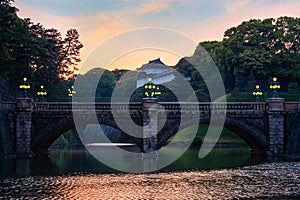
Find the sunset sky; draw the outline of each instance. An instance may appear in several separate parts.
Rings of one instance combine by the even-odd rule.
[[[84,45],[81,54],[82,61],[79,65],[80,68],[90,53],[101,43],[117,34],[134,29],[146,27],[159,27],[171,29],[182,33],[191,38],[197,42],[208,40],[222,40],[223,34],[225,30],[231,27],[236,26],[243,21],[254,18],[258,18],[262,19],[272,17],[287,16],[300,17],[300,0],[162,0],[64,0],[15,0],[14,5],[20,10],[18,15],[23,18],[31,18],[35,23],[39,22],[48,28],[56,28],[64,35],[69,28],[77,28],[80,34],[80,39]],[[111,63],[111,68],[129,68],[134,69],[147,62],[152,59],[159,57],[167,64],[174,65],[178,62],[179,57],[166,52],[150,50],[132,52]],[[98,66],[103,67],[100,60]]]

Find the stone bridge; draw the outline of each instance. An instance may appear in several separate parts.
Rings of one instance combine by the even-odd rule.
[[[209,124],[213,119],[217,125],[220,118],[224,117],[224,127],[234,132],[244,140],[254,152],[268,154],[283,154],[285,151],[287,126],[286,128],[288,116],[293,115],[299,111],[300,107],[300,102],[286,102],[281,98],[272,98],[265,102],[258,103],[254,102],[216,103],[191,103],[161,102],[157,103],[155,99],[144,99],[143,102],[126,104],[124,103],[100,103],[64,102],[54,103],[56,102],[43,103],[33,102],[32,99],[24,98],[11,103],[2,103],[2,109],[6,114],[11,128],[15,135],[15,151],[17,155],[22,156],[31,155],[46,151],[57,138],[66,131],[75,128],[74,115],[80,117],[86,122],[83,124],[95,123],[92,116],[96,116],[97,123],[107,125],[119,129],[114,117],[113,109],[117,111],[120,116],[124,115],[128,111],[133,122],[140,127],[139,131],[141,137],[134,138],[141,151],[147,151],[149,147],[149,138],[146,129],[141,126],[149,124],[149,113],[153,105],[157,105],[164,110],[166,121],[159,120],[162,114],[158,113],[150,132],[156,132],[161,125],[161,129],[157,134],[150,136],[151,148],[158,149],[166,144],[171,137],[181,129],[197,124]],[[186,119],[181,123],[180,117],[184,115]],[[76,127],[76,129],[84,129],[84,125],[81,127]]]

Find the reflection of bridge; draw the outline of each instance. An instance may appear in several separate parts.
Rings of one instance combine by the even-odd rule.
[[[252,150],[256,152],[274,154],[284,153],[287,140],[285,136],[286,129],[285,125],[288,116],[292,115],[300,110],[300,102],[285,102],[280,98],[273,98],[264,103],[180,103],[165,102],[159,103],[165,110],[168,119],[162,129],[153,140],[156,148],[163,146],[172,136],[178,132],[180,121],[180,115],[185,114],[188,118],[180,129],[199,123],[199,118],[194,115],[200,115],[200,123],[208,124],[212,118],[218,119],[218,117],[226,114],[224,126],[233,131],[248,143]],[[49,103],[33,103],[31,99],[18,99],[13,103],[2,103],[2,108],[5,112],[11,128],[11,132],[15,132],[16,154],[23,155],[41,152],[47,150],[56,139],[64,132],[75,127],[74,119],[72,113],[82,117],[82,119],[88,120],[91,114],[94,109],[99,123],[108,125],[118,129],[119,128],[113,117],[112,108],[119,111],[121,115],[123,111],[129,110],[132,120],[139,126],[147,124],[147,118],[145,114],[149,112],[149,109],[156,101],[146,100],[140,103],[131,103],[129,106],[121,103],[98,103],[94,104],[86,103]],[[147,149],[146,140],[136,139],[137,144],[143,149]],[[159,117],[156,123],[160,123]]]

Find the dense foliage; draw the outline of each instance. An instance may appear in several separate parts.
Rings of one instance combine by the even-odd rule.
[[[18,9],[12,6],[13,0],[0,0],[0,76],[9,79],[12,83],[17,84],[22,80],[22,77],[27,77],[31,82],[33,89],[31,93],[34,97],[35,89],[39,87],[39,85],[43,85],[47,88],[50,99],[57,100],[64,95],[66,95],[67,79],[71,79],[74,78],[77,63],[80,62],[79,53],[80,55],[80,50],[83,46],[79,39],[79,34],[77,30],[73,29],[68,30],[64,38],[62,38],[61,33],[57,30],[53,28],[47,29],[38,23],[36,24],[29,19],[22,19],[17,16]]]
[[[115,79],[116,81],[115,75],[113,72],[99,68],[95,68],[82,75],[78,75],[77,78],[76,84],[75,84],[77,92],[78,93],[77,98],[82,98],[79,100],[85,100],[83,99],[84,97],[86,101],[106,101],[110,100],[111,95],[116,83]],[[96,99],[91,99],[91,97],[96,97]],[[101,79],[100,77],[101,74]]]
[[[188,60],[198,57],[201,52],[202,46],[208,52],[218,67],[222,75],[226,88],[227,93],[245,91],[250,92],[254,88],[255,84],[260,84],[263,90],[266,92],[273,76],[277,76],[280,81],[282,87],[282,91],[299,91],[300,81],[300,18],[284,17],[280,17],[277,19],[251,20],[243,23],[236,27],[232,27],[225,32],[223,41],[217,41],[201,42],[197,48],[194,55],[190,58],[184,58],[176,65],[179,71],[192,78],[191,84],[198,90],[202,90],[202,94],[209,94],[205,91],[205,85],[201,84],[201,78],[196,78],[194,74],[196,73],[192,65]]]

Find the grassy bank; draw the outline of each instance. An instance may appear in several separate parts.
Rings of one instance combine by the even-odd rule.
[[[207,134],[208,126],[209,125],[199,125],[197,131],[197,126],[195,125],[196,126],[191,126],[182,130],[176,134],[177,135],[172,138],[172,142],[177,143],[182,143],[187,142],[190,140],[191,134],[197,132],[196,136],[193,141],[193,144],[196,145],[202,144],[205,137],[207,135],[207,141],[208,143],[212,143],[214,140],[216,135],[208,135]],[[212,127],[212,131],[214,134],[218,132],[221,128],[222,132],[217,145],[232,146],[246,146],[247,144],[237,135],[231,131],[227,129],[219,127]]]

